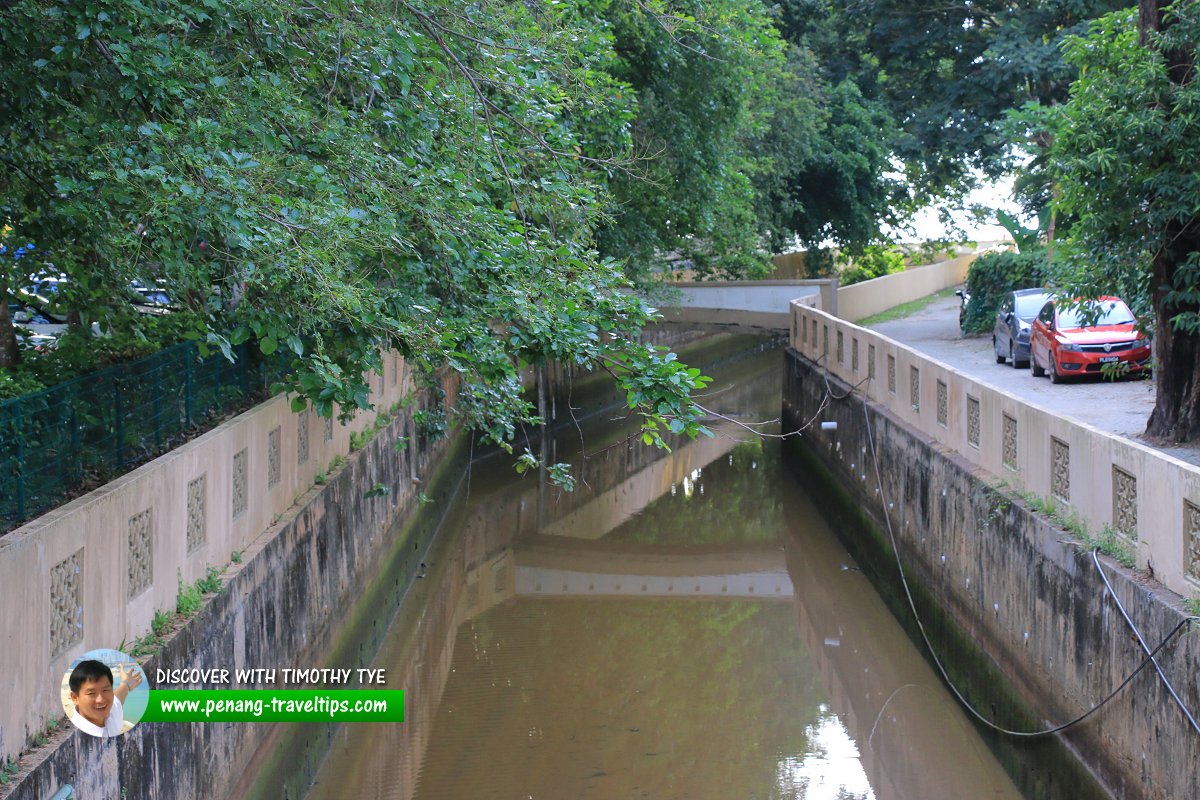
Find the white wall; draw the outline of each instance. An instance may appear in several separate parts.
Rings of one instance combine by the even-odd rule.
[[[279,395],[133,471],[0,537],[0,581],[6,606],[0,625],[0,674],[6,675],[5,700],[0,706],[0,760],[17,755],[49,719],[63,716],[58,686],[71,660],[91,649],[129,644],[147,633],[156,610],[174,610],[180,585],[201,579],[210,565],[221,569],[231,561],[231,554],[272,531],[274,522],[313,486],[316,475],[327,470],[335,457],[349,454],[351,433],[361,431],[410,391],[411,382],[406,365],[397,355],[386,354],[383,374],[370,377],[375,412],[360,412],[347,426],[332,420],[326,441],[326,421],[313,413],[293,414],[287,397]],[[244,510],[234,515],[235,475],[244,474],[245,482],[236,491],[245,498]],[[307,430],[307,458],[301,461],[301,425]],[[235,469],[235,456],[243,452],[243,470]]]
[[[970,265],[978,253],[970,253],[951,260],[892,274],[844,287],[838,288],[838,306],[834,309],[827,309],[844,319],[858,321],[882,312],[899,305],[919,299],[964,282]]]
[[[1047,498],[1057,496],[1057,503],[1078,515],[1095,535],[1108,526],[1129,528],[1122,536],[1136,554],[1137,564],[1174,591],[1187,597],[1200,590],[1200,469],[1142,444],[1061,417],[1020,398],[980,382],[891,339],[838,318],[808,303],[793,302],[790,346],[922,433],[1013,487]]]
[[[668,321],[741,325],[783,329],[787,327],[789,316],[789,302],[800,297],[822,298],[825,306],[837,308],[836,280],[810,280],[687,282],[670,284],[678,293],[678,301],[672,300],[670,308],[663,312]]]

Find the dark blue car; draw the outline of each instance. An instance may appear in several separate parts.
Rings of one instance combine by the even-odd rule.
[[[1030,358],[1030,336],[1032,321],[1052,295],[1046,288],[1029,288],[1010,292],[1004,296],[997,312],[992,338],[997,363],[1002,364],[1007,360],[1015,368],[1028,367]]]

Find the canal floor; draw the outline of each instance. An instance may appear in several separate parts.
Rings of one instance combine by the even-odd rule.
[[[704,404],[736,422],[716,420],[714,438],[682,443],[668,455],[628,441],[633,430],[617,409],[584,417],[547,444],[560,460],[572,462],[581,485],[571,494],[515,473],[505,457],[476,461],[450,522],[428,556],[427,571],[410,592],[375,660],[407,694],[405,723],[347,725],[338,730],[308,798],[506,798],[530,800],[581,798],[844,800],[848,798],[1017,798],[1021,795],[784,466],[778,439],[753,436],[741,424],[778,417],[783,356],[777,350],[707,368],[716,379]]]

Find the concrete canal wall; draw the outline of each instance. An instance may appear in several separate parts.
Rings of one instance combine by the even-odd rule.
[[[916,350],[826,312],[822,307],[795,301],[789,338],[791,348],[860,392],[929,439],[934,440],[1008,486],[1048,499],[1097,535],[1106,532],[1131,553],[1136,565],[1185,598],[1200,591],[1200,468],[1144,444],[1067,418],[956,370]]]
[[[1071,720],[1102,700],[1143,663],[1144,655],[1085,546],[1001,489],[988,474],[902,417],[824,368],[836,356],[833,347],[819,363],[792,349],[788,349],[784,396],[785,430],[810,425],[788,450],[849,548],[914,635],[887,532],[889,520],[922,617],[955,683],[983,714],[1014,730],[1034,730]],[[1093,716],[1057,738],[1113,797],[1165,800],[1200,796],[1200,738],[1151,667]],[[992,734],[991,740],[1028,796],[1042,798],[1086,796],[1078,788],[1088,775],[1053,753],[1055,738],[1030,741]],[[1157,582],[1101,558],[1114,592],[1152,649],[1184,619],[1179,596]],[[1200,709],[1200,640],[1185,627],[1158,656],[1162,669],[1190,710]],[[927,398],[924,387],[911,393],[914,406]],[[865,344],[860,375],[867,374]],[[836,422],[836,429],[822,428],[818,422]],[[805,341],[823,341],[811,330]]]
[[[856,321],[964,282],[970,265],[979,254],[973,252],[945,261],[920,267],[840,288],[836,279],[811,279],[740,281],[708,281],[676,282],[669,285],[677,292],[661,311],[667,321],[737,328],[784,329],[790,322],[792,302],[814,305],[845,320]]]
[[[355,619],[349,610],[362,607],[365,598],[380,610],[396,602],[411,580],[438,524],[419,495],[437,496],[454,486],[449,440],[431,440],[413,418],[420,410],[435,411],[438,402],[419,392],[415,403],[401,408],[375,438],[351,453],[350,434],[370,425],[376,414],[363,414],[351,424],[326,426],[311,414],[294,415],[281,395],[116,482],[7,536],[0,544],[0,567],[7,571],[6,591],[29,602],[20,631],[7,630],[17,614],[6,614],[4,672],[27,691],[9,691],[4,706],[8,743],[18,742],[37,721],[63,714],[55,688],[71,659],[90,647],[114,647],[145,632],[155,608],[173,609],[180,584],[203,574],[207,565],[226,566],[232,549],[240,551],[240,561],[225,568],[223,587],[143,666],[153,686],[155,669],[317,667],[351,637],[363,648],[360,659],[342,647],[342,658],[352,665],[364,663],[381,631],[359,630],[379,622]],[[156,724],[139,726],[115,740],[101,741],[66,726],[50,736],[50,743],[22,760],[22,774],[1,795],[18,800],[54,798],[186,798],[227,796],[239,782],[246,760],[270,729],[270,725]],[[50,568],[66,547],[81,564],[71,596],[84,627],[65,644],[55,644],[53,615],[62,603]],[[133,525],[127,510],[148,505],[157,524],[137,536],[151,537],[151,587],[130,592]],[[379,406],[400,398],[412,388],[403,373],[371,380]],[[207,485],[204,546],[194,547],[193,481]],[[325,751],[315,747],[311,753],[291,753],[296,762],[318,760]],[[325,472],[336,455],[346,455],[346,465]],[[365,489],[381,484],[390,491],[369,496]],[[12,566],[19,557],[30,560],[22,572]],[[364,598],[364,586],[387,596]],[[37,659],[27,673],[20,659]],[[409,442],[402,450],[392,446],[403,437]]]
[[[270,528],[312,486],[317,475],[327,472],[333,459],[349,455],[352,439],[375,421],[377,412],[361,413],[346,424],[291,410],[287,398],[280,394],[133,471],[0,537],[0,584],[11,603],[20,598],[20,609],[0,617],[0,674],[7,675],[7,700],[0,704],[0,761],[16,756],[44,727],[47,720],[63,714],[58,685],[71,662],[90,649],[130,643],[149,632],[156,611],[174,609],[181,586],[202,578],[210,567],[221,568]],[[381,374],[371,376],[372,402],[385,412],[408,395],[413,385],[403,360],[389,354]]]
[[[675,323],[711,325],[782,330],[788,326],[790,303],[797,298],[810,297],[824,307],[836,309],[839,295],[836,280],[826,279],[811,280],[732,281],[677,282],[669,285],[677,292],[676,299],[670,300],[670,307],[661,309],[666,321]]]
[[[833,314],[849,321],[858,321],[905,303],[916,300],[965,282],[969,268],[979,253],[973,252],[943,262],[909,269],[905,271],[842,287],[837,290],[836,306],[829,306],[823,297],[821,307]]]
[[[417,389],[401,358],[387,357],[383,374],[370,377],[375,412],[363,412],[345,424],[291,411],[286,397],[276,396],[187,444],[0,539],[0,576],[8,597],[22,598],[22,610],[4,615],[0,635],[0,667],[9,678],[9,693],[0,708],[0,763],[22,751],[63,711],[57,688],[70,663],[91,648],[127,646],[149,631],[155,611],[173,611],[181,585],[192,583],[211,567],[222,568],[223,587],[143,666],[154,687],[154,669],[353,666],[367,663],[431,540],[467,462],[466,440],[430,440],[416,416],[422,412],[445,413],[454,382],[444,384],[439,400]],[[46,734],[48,742],[23,756],[17,777],[0,788],[0,799],[125,797],[186,798],[236,795],[278,797],[281,785],[297,793],[327,750],[327,731],[292,738],[278,760],[252,754],[275,749],[269,725],[141,725],[112,742],[101,743],[67,725]],[[603,391],[604,381],[553,365],[544,370],[551,420],[566,412],[572,394]],[[701,345],[719,355],[746,346],[735,337],[664,328],[647,332],[646,339],[683,351]],[[361,449],[352,448],[352,437],[364,437],[379,419],[388,424]],[[381,484],[388,493],[367,497],[367,491]]]

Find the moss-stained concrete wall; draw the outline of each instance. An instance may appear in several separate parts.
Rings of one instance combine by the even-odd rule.
[[[862,395],[834,378],[829,385],[840,399],[828,400],[825,376],[810,362],[789,349],[784,394],[785,430],[814,422],[789,448],[789,455],[838,531],[897,615],[916,637],[887,534],[885,513],[891,520],[920,615],[955,683],[984,715],[1012,729],[1031,730],[1070,720],[1098,703],[1144,662],[1144,655],[1107,591],[1089,552],[1064,532],[982,478],[967,462],[930,442],[886,412],[863,404]],[[1097,714],[1060,736],[1026,741],[998,734],[987,737],[1029,797],[1077,799],[1107,793],[1114,797],[1165,800],[1200,797],[1200,739],[1151,667],[1146,669]],[[1102,557],[1116,594],[1152,648],[1185,617],[1178,597],[1146,575],[1133,574]],[[1184,629],[1159,655],[1160,665],[1193,713],[1200,711],[1200,638]],[[870,443],[873,437],[881,480],[876,479]],[[816,421],[837,421],[836,430],[822,430]],[[1089,787],[1089,773],[1100,785]]]
[[[298,502],[335,460],[345,457],[360,436],[409,400],[414,380],[408,365],[393,352],[382,355],[383,371],[367,376],[375,412],[360,411],[344,422],[318,418],[311,410],[293,414],[288,397],[280,394],[96,489],[0,537],[0,584],[10,605],[19,598],[20,613],[0,614],[0,667],[11,702],[0,702],[0,763],[22,753],[38,740],[48,720],[62,717],[61,678],[70,665],[90,650],[134,641],[150,632],[156,612],[174,607],[181,583],[193,583],[259,538]],[[44,461],[53,453],[36,453]]]
[[[331,666],[355,667],[368,664],[393,608],[412,580],[437,527],[439,516],[465,462],[465,446],[444,440],[427,444],[415,429],[410,408],[358,452],[324,485],[315,487],[244,553],[242,564],[231,567],[224,587],[144,667],[153,689],[155,668],[269,668]],[[59,733],[6,796],[15,800],[42,800],[71,785],[77,798],[153,798],[160,800],[227,797],[241,783],[252,756],[272,728],[265,724],[146,724],[114,740],[102,741],[75,731],[71,725]],[[326,752],[320,741],[287,753],[292,784],[268,790],[272,797],[297,796],[296,786]],[[366,490],[380,483],[391,489],[388,495],[365,497]],[[398,449],[392,445],[401,437],[410,437],[409,447]]]

